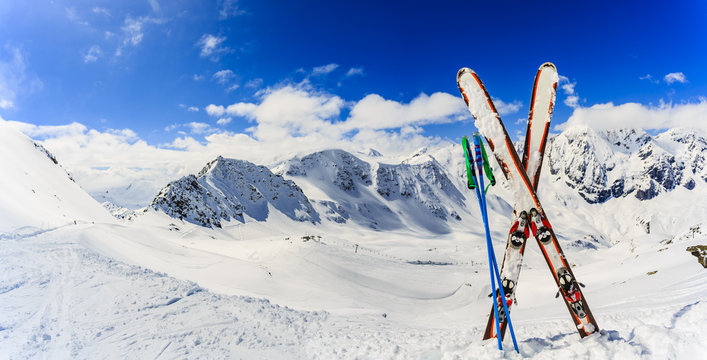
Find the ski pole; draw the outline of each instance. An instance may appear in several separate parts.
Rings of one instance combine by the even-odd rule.
[[[465,156],[467,163],[467,174],[474,179],[468,181],[469,187],[472,188],[471,183],[475,185],[473,188],[475,191],[485,229],[487,244],[487,251],[492,292],[495,292],[495,287],[496,289],[493,267],[495,262],[494,260],[493,249],[491,245],[489,229],[486,216],[486,211],[480,189],[483,189],[483,184],[477,181],[483,181],[483,176],[480,176],[481,179],[477,179],[474,165],[471,161],[472,157],[468,137],[464,136],[462,139],[462,143],[464,147]],[[498,307],[496,303],[495,294],[492,299],[493,305],[495,325],[497,330],[497,334],[500,334],[500,327]],[[497,336],[498,348],[502,351],[502,340],[500,336]]]
[[[487,237],[487,245],[490,257],[491,257],[494,274],[499,286],[499,290],[501,297],[501,301],[513,342],[515,350],[519,352],[518,346],[512,325],[508,308],[505,299],[505,295],[493,247],[490,236],[490,232],[488,222],[487,206],[485,196],[485,190],[483,184],[483,174],[482,169],[486,170],[486,175],[490,177],[491,184],[495,183],[488,162],[480,135],[477,133],[473,134],[474,140],[476,160],[479,177],[479,187],[481,194],[480,198],[483,209],[482,214],[485,226]],[[501,338],[500,326],[499,321],[497,316],[497,338]],[[494,308],[497,308],[497,306],[494,298]]]

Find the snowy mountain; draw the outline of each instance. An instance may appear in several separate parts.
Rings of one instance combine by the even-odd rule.
[[[612,198],[633,196],[640,200],[650,200],[662,193],[671,191],[678,187],[683,187],[689,190],[693,189],[697,182],[707,182],[707,171],[705,167],[705,155],[707,151],[707,141],[705,137],[690,130],[682,129],[674,129],[652,136],[642,130],[628,129],[598,132],[586,127],[573,127],[550,139],[547,154],[551,173],[577,192],[589,203],[602,203]]]
[[[319,216],[310,204],[308,199],[295,183],[272,173],[268,168],[245,161],[219,158],[209,163],[196,175],[190,175],[172,182],[160,191],[151,204],[152,209],[164,212],[170,216],[208,227],[222,227],[222,222],[234,220],[244,222],[247,216],[257,221],[265,221],[268,217],[271,207],[281,212],[294,220],[300,221],[319,222]]]
[[[209,164],[197,175],[188,176],[169,184],[153,201],[152,207],[172,217],[208,227],[221,227],[224,221],[246,222],[246,217],[258,221],[268,221],[270,211],[277,211],[292,220],[382,231],[411,231],[423,234],[446,234],[476,226],[478,210],[473,194],[466,189],[462,152],[458,144],[432,150],[423,148],[404,158],[389,158],[373,152],[353,154],[342,150],[325,150],[288,160],[269,169],[246,162],[220,158]],[[701,196],[706,189],[707,175],[704,155],[707,151],[706,137],[687,130],[673,129],[653,136],[641,130],[626,129],[600,132],[587,127],[572,127],[550,138],[539,194],[546,210],[555,217],[562,213],[560,239],[579,249],[594,249],[611,247],[629,234],[643,234],[657,231],[666,234],[684,231],[689,227],[701,226],[700,210],[693,206],[680,219],[652,213],[667,207],[671,196]],[[490,190],[487,199],[492,226],[498,233],[494,237],[503,238],[514,201],[508,185],[501,178],[499,184]],[[632,200],[645,204],[638,207]],[[493,162],[496,174],[501,173]],[[607,215],[597,217],[596,211]]]
[[[295,220],[317,223],[322,220],[341,224],[352,223],[378,230],[388,230],[408,228],[419,228],[436,233],[446,233],[450,231],[447,221],[461,221],[459,213],[465,207],[463,195],[452,182],[441,164],[431,156],[416,154],[399,164],[387,164],[374,161],[365,161],[343,150],[327,150],[289,160],[275,167],[274,173],[265,167],[239,160],[219,158],[208,164],[199,174],[187,176],[168,184],[153,200],[151,208],[163,212],[172,217],[209,227],[221,227],[223,221],[245,221],[245,215],[257,221],[264,221],[268,219],[269,206]]]
[[[458,210],[464,207],[464,197],[450,179],[446,170],[433,156],[417,154],[399,164],[389,164],[377,161],[380,154],[374,154],[370,161],[365,161],[343,150],[326,150],[290,160],[279,166],[274,170],[300,184],[327,220],[342,223],[352,222],[378,230],[389,230],[405,228],[422,228],[437,234],[449,232],[448,220],[457,221],[461,220]]]
[[[0,121],[0,182],[2,189],[0,193],[0,232],[13,231],[31,225],[35,227],[50,228],[76,222],[112,221],[111,215],[83,190],[59,164],[57,160],[49,151],[20,132]]]
[[[133,218],[138,213],[136,210],[132,210],[128,208],[117,205],[109,201],[104,201],[101,205],[113,216],[118,219],[129,220]]]

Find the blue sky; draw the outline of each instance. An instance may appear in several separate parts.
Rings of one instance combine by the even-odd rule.
[[[0,116],[39,125],[57,125],[78,122],[94,130],[129,128],[151,143],[166,143],[176,136],[181,124],[196,122],[239,133],[252,126],[254,121],[231,117],[231,123],[221,126],[203,110],[209,104],[223,105],[258,101],[257,91],[308,80],[310,90],[335,95],[347,102],[355,102],[372,93],[405,105],[422,93],[443,92],[457,96],[454,78],[457,69],[465,65],[474,68],[482,77],[493,96],[519,110],[503,115],[509,128],[520,129],[514,123],[526,116],[534,70],[544,61],[552,61],[572,85],[580,107],[609,102],[617,104],[632,102],[644,104],[694,102],[707,93],[707,5],[700,1],[588,2],[546,2],[541,6],[520,1],[478,2],[437,2],[432,5],[412,2],[382,4],[378,1],[337,2],[327,1],[66,1],[13,1],[0,3],[0,60],[4,65],[4,81],[0,94],[5,100]],[[454,138],[473,129],[467,122],[422,125],[426,134]],[[560,90],[554,123],[564,122],[574,109],[562,103],[569,94]],[[672,83],[665,82],[665,75],[678,74]],[[348,110],[345,106],[338,117],[343,121]]]
[[[163,174],[173,177],[193,170],[217,154],[270,163],[292,154],[328,147],[365,150],[368,146],[389,154],[457,140],[475,129],[456,89],[455,76],[459,67],[470,66],[482,77],[512,135],[521,137],[536,69],[546,60],[555,63],[562,77],[553,122],[560,131],[563,123],[659,129],[674,126],[707,127],[707,3],[703,1],[580,2],[574,1],[544,2],[540,5],[522,1],[396,2],[368,1],[270,1],[230,0],[202,1],[130,0],[120,1],[0,1],[0,118],[13,121],[27,134],[44,142],[79,179],[105,176],[103,187]]]

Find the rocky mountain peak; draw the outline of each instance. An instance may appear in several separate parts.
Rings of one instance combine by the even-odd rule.
[[[210,227],[222,227],[222,222],[234,220],[244,222],[247,216],[258,221],[263,221],[268,218],[271,207],[281,212],[293,220],[319,222],[319,217],[300,188],[293,182],[271,172],[267,167],[259,166],[247,161],[219,157],[209,163],[196,175],[188,175],[167,185],[154,199],[151,206],[155,210],[162,211],[171,216],[200,225]]]
[[[579,192],[584,199],[591,203],[601,203],[609,199],[632,195],[641,200],[649,200],[663,192],[670,191],[681,185],[689,190],[695,187],[696,178],[707,182],[704,153],[707,148],[707,142],[702,135],[675,129],[653,136],[640,129],[622,129],[599,132],[588,127],[575,127],[566,130],[550,139],[547,155],[549,159],[551,174]]]
[[[284,173],[289,176],[295,176],[312,178],[333,183],[340,189],[346,192],[356,194],[359,190],[361,186],[370,186],[372,182],[370,175],[371,166],[366,162],[347,152],[342,150],[335,149],[316,152],[301,158],[295,158],[287,162],[284,168]]]

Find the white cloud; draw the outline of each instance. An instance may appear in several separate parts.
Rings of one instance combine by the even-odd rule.
[[[314,67],[312,71],[312,75],[315,76],[319,76],[328,74],[336,70],[339,66],[340,65],[333,63],[331,63],[326,65]]]
[[[650,82],[654,84],[658,84],[661,82],[657,79],[653,78],[653,77],[651,74],[647,74],[638,78],[641,80],[645,80]]]
[[[210,57],[212,61],[218,61],[219,58],[225,54],[232,52],[230,48],[222,45],[228,37],[223,37],[215,36],[211,34],[204,34],[196,44],[200,49],[200,57]]]
[[[213,74],[213,78],[216,79],[217,82],[221,84],[225,84],[235,77],[234,71],[227,69],[223,70],[221,70]]]
[[[288,85],[273,89],[267,89],[260,94],[262,100],[258,103],[241,102],[226,106],[211,104],[205,108],[208,114],[214,117],[221,117],[225,115],[245,117],[257,124],[249,130],[256,138],[261,140],[274,134],[283,137],[296,137],[308,134],[317,134],[330,139],[340,139],[343,135],[352,131],[356,132],[398,129],[463,120],[469,118],[468,112],[461,98],[445,93],[435,93],[431,95],[421,94],[409,103],[402,103],[384,98],[375,94],[369,95],[357,102],[346,102],[338,96],[314,90],[307,82],[297,85]],[[350,109],[349,117],[343,121],[339,117],[343,109]]]
[[[75,8],[73,7],[67,7],[69,8],[65,8],[65,14],[68,20],[72,22],[80,25],[87,26],[88,22],[82,19],[78,14]]]
[[[125,19],[125,23],[122,29],[125,35],[123,46],[129,44],[134,46],[139,44],[142,41],[144,33],[143,33],[142,29],[144,22],[139,19],[134,19],[129,17]]]
[[[93,13],[110,17],[111,15],[111,14],[107,9],[100,7],[94,7],[92,10]]]
[[[245,11],[239,8],[237,0],[219,0],[219,19],[223,20],[232,17],[240,15],[245,14]]]
[[[231,85],[224,90],[228,93],[235,90],[239,88],[241,86],[238,84],[233,84]]]
[[[209,124],[200,122],[191,122],[185,125],[189,128],[190,128],[192,133],[200,135],[206,134],[212,132],[211,126]]]
[[[195,81],[199,81],[204,79],[205,77],[203,75],[195,74],[193,76],[193,80]]]
[[[160,6],[157,0],[148,0],[151,7],[154,13],[155,12],[159,12],[160,10]]]
[[[84,56],[84,63],[88,63],[97,61],[100,56],[102,56],[102,51],[100,47],[101,46],[95,45],[90,48],[89,49]]]
[[[347,129],[372,129],[376,130],[398,128],[405,126],[418,126],[432,124],[448,123],[469,117],[468,111],[461,98],[447,93],[438,92],[431,95],[421,94],[407,104],[385,99],[377,94],[368,95],[356,103],[351,109],[350,116],[342,126]]]
[[[225,110],[225,112],[231,115],[246,117],[250,116],[255,113],[258,108],[258,106],[254,104],[248,103],[237,103],[228,106]]]
[[[566,80],[563,85],[561,85],[562,90],[563,88],[564,94],[570,95],[572,95],[576,92],[575,91],[576,82],[569,82],[569,80]]]
[[[263,84],[263,79],[259,78],[255,78],[257,79],[252,79],[247,82],[246,81],[245,87],[250,88],[256,89],[261,87]]]
[[[503,100],[496,98],[492,98],[493,102],[500,116],[506,115],[513,114],[519,111],[522,105],[522,102],[518,100],[514,100],[509,103],[503,101]]]
[[[228,125],[232,120],[232,118],[230,117],[225,117],[217,120],[217,124],[223,126]]]
[[[19,48],[5,45],[2,52],[0,48],[0,108],[5,109],[14,108],[18,95],[25,93],[30,93],[42,89],[43,85],[42,81],[34,75],[27,72],[26,57]],[[5,57],[5,53],[10,56]]]
[[[144,26],[147,24],[162,24],[166,21],[162,19],[150,17],[142,17],[134,18],[127,15],[121,28],[122,32],[122,41],[115,53],[116,56],[121,56],[125,48],[129,46],[136,46],[141,43],[144,37]]]
[[[190,112],[198,112],[199,110],[199,108],[195,106],[188,106],[184,104],[180,103],[179,105],[178,103],[179,108],[184,109]]]
[[[257,139],[263,139],[272,136],[278,137],[293,136],[302,136],[306,134],[326,132],[330,135],[338,135],[328,133],[334,127],[331,123],[339,114],[345,103],[340,97],[315,91],[309,88],[288,85],[284,87],[268,91],[263,96],[262,102],[258,105],[245,103],[233,104],[227,108],[227,112],[255,120],[258,124],[253,133]]]
[[[1,99],[0,97],[0,108],[3,109],[9,109],[14,107],[14,103],[6,99]]]
[[[364,73],[364,69],[361,67],[357,67],[359,68],[351,68],[347,71],[346,76],[349,77],[353,76],[358,75],[362,76]]]
[[[702,99],[695,103],[674,104],[644,105],[636,103],[628,103],[617,105],[611,103],[599,104],[589,107],[582,107],[576,108],[568,120],[564,123],[555,127],[560,130],[576,125],[587,126],[598,129],[639,128],[648,130],[678,127],[695,128],[707,130],[707,122],[701,120],[707,118],[707,100]]]
[[[211,116],[213,116],[217,117],[221,116],[225,113],[225,109],[224,106],[211,104],[205,107],[205,111]]]
[[[675,73],[670,73],[664,76],[663,80],[668,84],[679,83],[686,83],[687,79],[684,73],[680,72],[673,72]]]
[[[580,100],[579,96],[575,93],[576,82],[571,82],[568,77],[560,75],[559,78],[560,79],[559,83],[563,92],[566,96],[564,100],[564,104],[571,108],[576,109],[580,107]]]
[[[579,102],[579,97],[575,95],[570,95],[566,97],[564,101],[564,104],[570,107],[575,109],[580,107]]]

